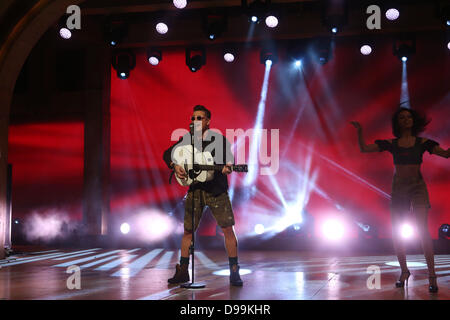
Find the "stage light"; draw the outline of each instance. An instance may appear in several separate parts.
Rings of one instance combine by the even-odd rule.
[[[125,37],[128,32],[128,26],[124,21],[118,20],[113,20],[112,18],[108,18],[107,22],[106,22],[104,31],[105,33],[105,38],[108,44],[114,47],[121,43]]]
[[[414,233],[414,230],[412,226],[408,224],[404,224],[401,226],[400,233],[403,239],[409,239],[413,237]]]
[[[206,51],[204,47],[190,47],[186,48],[186,64],[191,71],[192,72],[196,72],[201,69],[201,67],[205,65],[206,63]]]
[[[366,55],[370,55],[372,52],[372,47],[369,45],[364,45],[362,46],[361,46],[360,50],[361,54]]]
[[[61,28],[59,32],[60,36],[64,39],[70,39],[72,35],[71,31],[68,29],[64,27],[62,28]]]
[[[393,7],[388,9],[387,9],[385,14],[387,19],[391,21],[397,20],[399,17],[400,13],[398,9]]]
[[[145,241],[160,241],[163,239],[176,232],[177,224],[175,220],[164,213],[156,209],[144,209],[137,213],[132,219],[133,230],[133,234],[139,239]]]
[[[270,1],[271,0],[264,0],[266,1],[258,0],[252,1],[249,5],[247,0],[242,0],[242,7],[245,13],[248,15],[250,22],[255,23],[255,24],[266,18]]]
[[[168,32],[168,28],[167,24],[163,23],[164,22],[159,22],[156,26],[156,31],[160,34],[166,34]]]
[[[61,38],[66,40],[71,38],[72,36],[72,32],[68,29],[67,24],[68,15],[64,15],[59,19],[58,26],[58,31]]]
[[[270,15],[266,17],[265,21],[266,25],[270,28],[275,28],[278,24],[278,19],[277,17],[273,15]]]
[[[258,225],[255,225],[254,230],[255,233],[259,235],[263,234],[265,230],[265,229],[264,225],[260,224],[256,224]]]
[[[127,223],[122,223],[120,227],[120,230],[122,234],[128,234],[130,230],[130,225]]]
[[[292,63],[295,68],[299,68],[303,65],[304,61],[307,57],[307,42],[303,41],[295,40],[293,40],[288,43],[287,49],[286,51],[288,60]]]
[[[408,261],[407,263],[408,267],[425,267],[428,265],[425,263],[411,261]],[[400,265],[398,261],[389,261],[391,262],[386,262],[385,265],[391,266],[400,267]]]
[[[347,26],[348,18],[348,5],[346,0],[325,0],[323,4],[322,13],[322,21],[323,25],[327,27],[333,34],[337,34],[346,24]]]
[[[335,241],[340,240],[344,237],[345,232],[345,228],[343,222],[337,219],[329,219],[324,222],[322,226],[322,232],[325,238],[331,241]]]
[[[227,29],[227,18],[225,14],[221,13],[210,12],[202,16],[202,21],[203,29],[206,34],[210,40],[214,40],[220,37]]]
[[[14,222],[15,224],[19,224],[19,220],[17,219],[15,219]]]
[[[269,63],[271,65],[275,64],[278,60],[277,52],[273,45],[269,45],[269,46],[263,48],[260,52],[260,62],[265,65],[266,65]]]
[[[438,231],[438,235],[440,239],[445,239],[449,237],[450,237],[450,225],[448,224],[442,224],[439,229]]]
[[[405,62],[414,54],[416,50],[416,46],[415,37],[411,36],[402,36],[402,37],[395,40],[393,46],[393,54],[398,57],[401,61]]]
[[[332,53],[331,38],[320,38],[315,41],[313,48],[314,48],[314,52],[318,59],[320,64],[324,65],[325,64],[331,59],[332,55]]]
[[[450,51],[450,40],[447,44],[447,47]]]
[[[147,52],[147,58],[150,64],[155,66],[159,64],[162,60],[162,54],[160,49],[156,48],[149,48]]]
[[[131,51],[120,51],[115,53],[114,52],[112,64],[117,73],[117,76],[121,79],[126,79],[130,76],[130,72],[136,65],[136,59],[134,53]]]
[[[236,58],[237,56],[236,51],[237,53],[237,50],[234,44],[229,43],[224,45],[222,53],[223,53],[224,60],[229,63],[233,62]]]
[[[231,53],[225,53],[224,56],[224,60],[227,62],[233,62],[235,58],[233,54]]]
[[[187,5],[187,0],[173,0],[173,3],[176,8],[181,9],[185,8]]]
[[[223,276],[229,276],[230,274],[230,269],[228,268],[229,269],[225,269],[214,271],[213,273],[214,275]],[[252,273],[253,272],[249,269],[240,269],[239,272],[240,275],[244,275]]]
[[[154,66],[158,65],[160,60],[156,57],[153,56],[148,59],[148,60],[151,65],[156,65]]]

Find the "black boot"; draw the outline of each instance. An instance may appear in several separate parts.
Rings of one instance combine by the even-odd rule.
[[[239,265],[232,265],[234,266],[230,266],[230,284],[234,286],[243,286],[243,282],[240,277],[239,273],[239,269],[240,269]]]
[[[180,264],[177,264],[176,267],[176,271],[174,276],[167,281],[171,284],[173,284],[182,283],[190,281],[190,278],[188,270],[188,264],[184,264],[180,266]]]

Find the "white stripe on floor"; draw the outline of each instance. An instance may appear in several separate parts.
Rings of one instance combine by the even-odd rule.
[[[53,266],[56,267],[66,267],[89,261],[113,254],[122,251],[120,250],[114,250],[101,254],[97,254],[94,256],[89,257],[75,260],[66,262],[61,264],[55,265]]]
[[[72,253],[59,253],[57,254],[50,254],[33,258],[25,258],[19,261],[16,261],[7,263],[0,265],[3,267],[7,266],[11,266],[21,264],[38,261],[43,260],[51,259],[51,258],[69,255],[74,254]],[[99,249],[89,249],[89,250],[90,251],[97,250]],[[77,252],[87,251],[89,251],[87,250],[82,250]],[[95,252],[90,252],[93,253]]]
[[[128,261],[138,256],[136,255],[126,255],[121,257],[117,256],[115,256],[119,258],[107,264],[101,266],[93,270],[96,270],[107,271],[112,269],[123,263]]]
[[[204,266],[210,269],[219,269],[219,266],[207,257],[203,252],[199,251],[195,255],[202,263]]]
[[[174,252],[172,251],[167,251],[169,252],[165,252],[163,256],[161,258],[156,265],[155,268],[167,269],[169,267],[172,257],[174,254]]]
[[[112,275],[112,276],[117,277],[121,277],[123,276],[128,277],[132,277],[139,273],[144,267],[156,257],[159,253],[163,251],[164,250],[159,248],[151,251],[138,259],[134,261],[125,268],[121,268],[120,270],[113,274]]]

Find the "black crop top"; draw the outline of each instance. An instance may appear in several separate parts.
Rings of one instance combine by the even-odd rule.
[[[394,164],[422,164],[422,157],[424,152],[427,151],[431,154],[435,146],[440,145],[435,141],[429,139],[422,144],[423,138],[417,137],[414,146],[406,148],[398,146],[398,139],[393,139],[392,143],[387,140],[376,140],[375,142],[378,146],[380,151],[388,151],[393,154]]]

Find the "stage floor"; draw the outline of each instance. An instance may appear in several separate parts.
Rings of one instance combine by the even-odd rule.
[[[355,300],[374,300],[378,299],[397,300],[411,299],[420,300],[448,300],[450,296],[450,255],[435,255],[436,271],[438,278],[439,291],[436,295],[428,292],[427,269],[423,255],[408,255],[408,264],[412,274],[407,288],[395,288],[394,284],[400,273],[395,256],[338,256],[292,251],[241,251],[239,257],[244,287],[233,287],[229,285],[228,268],[228,260],[224,250],[210,251],[196,251],[195,267],[195,282],[202,282],[207,286],[203,289],[185,289],[175,285],[168,285],[167,281],[174,273],[174,266],[179,260],[179,252],[159,248],[151,249],[104,249],[100,248],[67,250],[46,248],[36,251],[22,252],[0,261],[0,299],[36,299],[40,300],[81,299],[170,300],[174,299],[193,300],[326,300],[330,299]],[[80,273],[68,273],[68,268],[74,265],[79,267]],[[69,289],[70,284],[75,287],[77,274],[80,280],[80,288]],[[379,275],[379,287],[375,278]]]

